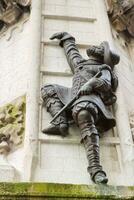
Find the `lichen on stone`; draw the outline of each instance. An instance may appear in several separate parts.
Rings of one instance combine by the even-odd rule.
[[[4,140],[5,143],[6,141],[11,150],[14,150],[23,144],[25,127],[25,121],[26,103],[26,97],[24,96],[18,98],[12,102],[0,108],[0,142],[1,144]]]
[[[103,199],[116,200],[133,200],[134,198],[134,187],[132,186],[112,186],[108,185],[106,186],[102,184],[103,185],[78,185],[68,184],[48,183],[0,183],[0,200],[1,198],[10,199],[15,199],[13,200],[20,199],[32,199],[37,199],[35,200],[42,199],[58,199],[62,200],[67,199],[73,200],[78,199],[90,199],[95,200],[100,199],[105,200]]]

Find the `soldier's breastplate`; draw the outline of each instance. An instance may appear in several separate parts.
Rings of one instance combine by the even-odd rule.
[[[73,77],[73,81],[72,92],[72,97],[76,96],[80,88],[89,80],[93,77],[93,73],[91,72],[87,72],[87,70],[81,71],[83,70],[78,71],[80,70],[76,71]]]

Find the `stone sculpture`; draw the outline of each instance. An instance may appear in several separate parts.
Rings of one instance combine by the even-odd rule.
[[[131,112],[129,115],[130,126],[132,134],[133,142],[134,140],[134,112]]]
[[[0,109],[0,154],[2,154],[5,149],[9,151],[13,151],[19,147],[23,144],[25,127],[25,97],[19,97],[18,99],[11,103],[1,108]]]
[[[108,13],[112,23],[117,31],[120,32],[125,32],[133,37],[134,37],[134,0],[107,0],[108,9]]]
[[[1,0],[0,3],[0,31],[4,30],[8,27],[16,23],[20,18],[23,14],[25,12],[29,10],[29,7],[31,3],[31,0]]]
[[[110,129],[115,126],[115,120],[112,114],[109,110],[108,106],[113,105],[116,101],[116,97],[114,93],[118,85],[118,80],[113,70],[114,66],[119,63],[119,56],[110,50],[108,42],[103,42],[98,46],[90,46],[87,50],[88,60],[84,59],[80,54],[75,43],[75,38],[67,32],[61,32],[59,33],[55,33],[50,39],[52,40],[57,38],[60,42],[60,46],[63,47],[67,60],[71,69],[73,73],[73,81],[72,88],[69,88],[55,84],[49,84],[42,87],[41,91],[43,100],[48,112],[49,112],[53,118],[67,103],[75,97],[76,100],[68,107],[53,121],[49,127],[43,130],[43,134],[44,133],[51,135],[55,135],[68,136],[68,129],[70,121],[73,119],[76,124],[79,128],[81,133],[81,141],[84,145],[87,155],[88,163],[89,161],[88,171],[90,174],[92,180],[96,183],[102,183],[106,184],[108,181],[108,179],[100,164],[99,145],[99,134]]]

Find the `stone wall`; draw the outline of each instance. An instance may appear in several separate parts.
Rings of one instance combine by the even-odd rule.
[[[34,151],[32,146],[33,142],[36,150],[36,142],[38,127],[38,100],[39,102],[38,90],[35,88],[38,88],[39,76],[39,72],[38,67],[39,69],[40,55],[40,32],[38,31],[40,28],[40,4],[38,0],[33,1],[31,7],[31,13],[29,17],[25,23],[21,23],[14,27],[13,31],[8,30],[4,36],[0,40],[0,65],[1,69],[0,88],[0,92],[1,96],[0,101],[0,107],[4,106],[20,96],[25,95],[26,97],[26,125],[24,143],[24,147],[19,149],[12,153],[8,157],[8,161],[17,171],[19,175],[19,180],[29,180],[30,178],[32,162],[33,154],[32,152]],[[35,152],[33,156],[36,156]],[[29,160],[29,162],[26,161]],[[24,169],[27,168],[27,170]]]
[[[89,44],[100,44],[102,41],[107,40],[112,48],[115,48],[105,4],[103,0],[89,0],[80,1],[70,0],[66,1],[56,0],[55,2],[48,0],[42,0],[42,26],[41,49],[41,69],[40,67],[41,77],[40,88],[43,84],[50,83],[56,83],[67,86],[71,86],[72,75],[66,60],[63,50],[59,47],[57,42],[52,42],[48,39],[54,32],[67,31],[76,37],[76,41],[82,55],[86,58],[85,51]],[[59,137],[47,136],[42,134],[41,130],[49,124],[50,116],[45,110],[45,108],[40,105],[40,118],[39,149],[39,162],[33,177],[33,181],[38,181],[60,183],[87,184],[92,184],[87,172],[87,164],[85,152],[83,147],[80,143],[79,130],[73,127],[69,129],[70,134],[68,137],[63,139]],[[120,87],[117,94],[118,100],[116,105],[113,109],[117,119],[118,126],[114,129],[103,135],[101,139],[101,162],[103,163],[104,167],[108,174],[109,180],[109,184],[117,185],[122,184],[126,185],[133,184],[133,180],[129,179],[133,175],[132,154],[133,156],[132,140],[127,111],[124,106],[125,105],[123,96],[121,96],[122,92]],[[129,168],[129,172],[127,172],[127,165],[123,164],[127,162],[127,160],[130,165]],[[128,143],[124,143],[124,138],[128,138],[130,146]],[[122,137],[122,126],[124,131]],[[121,122],[125,122],[123,126]],[[130,157],[127,158],[128,153]]]
[[[126,46],[121,47],[112,34],[105,5],[104,0],[42,0],[42,5],[40,0],[32,0],[31,14],[29,20],[17,27],[9,35],[9,31],[0,41],[0,65],[1,69],[0,88],[1,97],[0,100],[0,107],[4,106],[20,96],[26,95],[26,118],[25,129],[24,146],[10,153],[7,160],[9,164],[8,168],[5,172],[10,168],[10,181],[35,181],[59,183],[84,184],[92,184],[87,172],[87,161],[83,146],[80,143],[79,130],[75,127],[71,127],[69,131],[70,135],[66,138],[44,136],[41,132],[42,128],[46,127],[51,119],[39,99],[39,91],[41,86],[46,83],[55,83],[62,84],[66,86],[71,86],[72,75],[63,52],[59,47],[57,42],[50,42],[49,38],[53,33],[61,31],[67,31],[75,36],[79,48],[82,55],[86,57],[85,50],[90,44],[100,44],[103,40],[107,40],[112,48],[116,48],[121,54],[121,64],[117,67],[116,71],[119,77],[120,83],[117,93],[118,98],[116,106],[112,109],[117,121],[117,127],[102,136],[101,141],[101,161],[108,174],[110,184],[117,185],[133,185],[133,178],[134,173],[133,168],[134,165],[133,160],[134,151],[131,131],[129,123],[128,113],[133,107],[133,99],[131,94],[133,87],[130,81],[133,81],[131,63],[132,56],[129,58],[130,50]],[[125,73],[129,80],[124,80]],[[123,66],[124,74],[120,74],[122,73],[121,66]],[[14,168],[16,175],[14,179]],[[127,86],[128,90],[124,89]]]

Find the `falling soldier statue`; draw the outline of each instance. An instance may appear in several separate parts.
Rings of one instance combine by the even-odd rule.
[[[72,104],[70,105],[57,116],[55,120],[51,123],[49,127],[45,128],[42,132],[50,135],[60,135],[64,137],[68,135],[68,131],[69,123],[72,118],[80,130],[81,136],[81,141],[84,145],[86,152],[89,165],[88,170],[93,181],[98,184],[102,183],[105,184],[108,182],[108,179],[105,172],[104,172],[100,163],[99,146],[99,135],[115,126],[115,120],[110,111],[108,107],[116,102],[116,97],[114,93],[118,85],[118,80],[113,70],[114,66],[119,63],[119,56],[110,50],[108,42],[103,42],[98,46],[90,46],[87,50],[88,60],[84,59],[80,54],[75,43],[75,38],[66,32],[59,32],[52,35],[51,40],[56,39],[60,41],[59,45],[63,48],[68,62],[73,74],[73,81],[72,88],[69,88],[55,84],[51,84],[43,86],[41,90],[43,100],[48,112],[49,112],[53,118],[65,105],[73,99]]]

